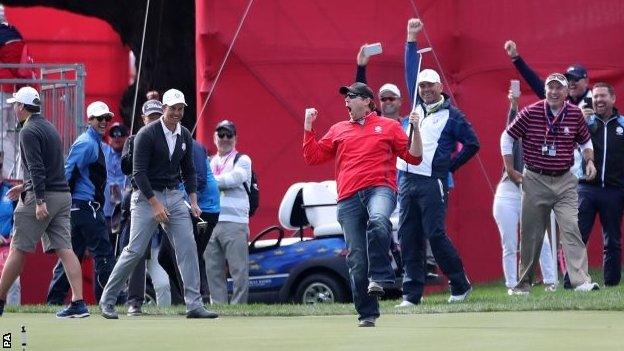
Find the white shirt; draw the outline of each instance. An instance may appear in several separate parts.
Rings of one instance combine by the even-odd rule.
[[[169,156],[170,160],[174,151],[178,135],[181,135],[181,128],[180,123],[177,123],[176,128],[174,132],[171,132],[166,126],[162,117],[160,120],[164,133],[167,143],[169,152]]]

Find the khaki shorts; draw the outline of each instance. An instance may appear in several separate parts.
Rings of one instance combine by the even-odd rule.
[[[27,252],[35,252],[37,241],[41,240],[44,252],[48,253],[60,249],[71,249],[70,209],[72,202],[70,192],[46,192],[45,197],[47,209],[49,213],[48,217],[42,220],[37,220],[35,214],[35,197],[34,192],[29,191],[21,195],[14,213],[13,238],[11,242],[11,247]]]

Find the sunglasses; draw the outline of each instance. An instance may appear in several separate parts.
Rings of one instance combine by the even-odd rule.
[[[225,138],[232,139],[234,137],[233,133],[224,131],[219,131],[218,133],[218,137],[221,139]]]
[[[383,97],[379,99],[383,102],[389,101],[390,102],[393,102],[398,99],[395,97]]]
[[[89,119],[97,119],[98,121],[99,122],[103,122],[101,121],[106,120],[108,122],[112,120],[112,116],[110,115],[103,115],[99,116],[94,116]]]
[[[350,99],[354,99],[358,97],[360,97],[362,96],[354,93],[348,93],[347,92],[346,97]]]

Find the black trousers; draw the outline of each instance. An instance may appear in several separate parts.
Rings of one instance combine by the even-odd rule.
[[[211,213],[203,212],[200,217],[206,224],[199,223],[199,220],[192,215],[193,225],[193,232],[197,248],[199,266],[200,280],[200,292],[204,297],[209,294],[206,275],[204,253],[211,236],[212,232],[218,221],[219,213]],[[158,262],[168,274],[170,278],[172,294],[172,304],[177,300],[176,296],[183,296],[183,286],[181,277],[178,269],[174,250],[166,235],[162,239],[161,246],[158,257]]]

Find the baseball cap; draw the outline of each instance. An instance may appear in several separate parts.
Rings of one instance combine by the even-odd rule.
[[[379,89],[379,93],[380,95],[384,92],[390,92],[397,96],[397,97],[401,97],[401,94],[399,88],[395,85],[390,83],[386,83]]]
[[[545,85],[549,85],[547,84],[553,81],[556,81],[563,85],[565,87],[569,86],[568,85],[568,82],[566,78],[563,74],[559,73],[552,73],[547,77],[545,81]]]
[[[114,116],[114,112],[113,114],[109,109],[109,108],[104,102],[100,101],[96,101],[88,105],[87,110],[87,116],[88,118],[101,116],[105,115],[109,115]]]
[[[27,86],[28,87],[23,87],[19,89],[16,93],[13,93],[13,97],[6,100],[9,104],[17,102],[25,104],[25,105],[40,106],[41,104],[40,98],[38,92],[34,88]]]
[[[587,72],[586,68],[581,65],[577,64],[575,65],[571,65],[571,66],[567,68],[565,75],[567,79],[573,78],[571,79],[580,79],[587,78]]]
[[[142,113],[144,116],[148,116],[154,113],[157,113],[162,115],[164,113],[163,109],[163,105],[160,101],[152,99],[153,100],[147,100],[142,106]]]
[[[224,129],[231,132],[232,134],[236,135],[236,128],[233,122],[229,120],[221,120],[216,126],[215,131],[217,131],[221,129]]]
[[[169,89],[163,94],[162,103],[163,105],[172,106],[181,103],[185,105],[185,106],[189,106],[185,103],[185,98],[183,93],[180,91],[176,89]]]
[[[344,86],[340,87],[339,92],[342,95],[346,95],[349,93],[355,94],[364,97],[373,99],[374,95],[372,89],[365,84],[360,82],[357,82],[349,86]]]
[[[440,77],[438,73],[434,70],[430,69],[424,69],[419,73],[418,77],[418,81],[420,82],[441,83]]]
[[[128,128],[124,125],[118,122],[115,122],[109,129],[109,136],[114,137],[128,136],[129,135],[128,130]]]

